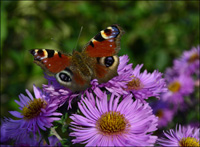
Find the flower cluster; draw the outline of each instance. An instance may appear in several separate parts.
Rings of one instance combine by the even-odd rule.
[[[166,83],[162,73],[155,69],[151,74],[147,70],[141,71],[143,64],[134,66],[136,68],[132,68],[133,64],[128,64],[129,59],[127,55],[121,56],[118,68],[118,75],[107,82],[99,84],[97,79],[93,79],[90,87],[83,91],[74,93],[67,88],[59,84],[55,78],[45,74],[45,78],[48,80],[48,84],[43,84],[42,89],[37,88],[34,84],[33,88],[34,96],[26,89],[27,96],[20,93],[19,100],[14,100],[19,106],[20,111],[9,111],[13,118],[6,118],[1,121],[1,143],[6,144],[13,140],[13,145],[28,146],[26,145],[37,146],[49,145],[53,146],[70,145],[74,144],[78,145],[83,144],[89,146],[154,146],[157,140],[159,145],[194,145],[199,144],[198,134],[196,129],[190,127],[181,129],[181,125],[178,130],[163,134],[170,140],[168,143],[167,139],[158,139],[155,132],[157,129],[167,125],[172,120],[176,110],[171,108],[170,103],[165,103],[166,101],[173,102],[173,104],[179,104],[184,102],[183,97],[193,92],[194,88],[194,82],[191,74],[199,74],[196,68],[199,63],[196,62],[197,56],[195,51],[199,52],[199,48],[185,53],[183,57],[175,62],[176,66],[172,69],[168,69],[166,73]],[[186,72],[178,69],[180,62],[184,62],[184,69],[191,72]],[[149,103],[150,97],[156,97],[156,103]]]
[[[151,105],[153,109],[154,114],[159,117],[158,122],[158,128],[166,127],[173,119],[177,114],[179,115],[183,113],[189,109],[198,109],[195,104],[199,103],[199,101],[194,94],[196,92],[195,89],[195,81],[199,81],[199,63],[200,59],[199,58],[199,53],[200,51],[199,46],[196,48],[193,47],[190,51],[185,51],[181,57],[177,59],[174,60],[174,64],[172,68],[167,68],[167,69],[164,75],[166,82],[168,90],[167,92],[162,94],[161,97],[160,101],[152,102]],[[196,86],[198,87],[197,83]]]
[[[171,68],[169,68],[166,70],[165,77],[167,84],[168,89],[169,91],[161,96],[164,101],[168,101],[175,105],[183,105],[184,99],[184,97],[189,95],[189,94],[193,93],[194,89],[195,81],[199,82],[199,69],[200,63],[199,65],[200,59],[200,54],[199,56],[200,51],[200,47],[198,46],[197,48],[193,47],[190,51],[185,51],[181,57],[177,59],[174,60],[174,66]]]

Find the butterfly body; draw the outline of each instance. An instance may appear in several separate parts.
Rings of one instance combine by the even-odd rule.
[[[73,92],[77,91],[81,91],[91,86],[90,81],[94,79],[97,79],[99,83],[104,83],[111,79],[115,76],[117,76],[117,70],[119,63],[119,59],[117,55],[120,48],[120,40],[122,33],[123,35],[123,30],[117,25],[112,25],[103,30],[88,42],[81,52],[75,51],[70,55],[62,53],[58,51],[47,49],[34,49],[30,51],[34,58],[34,62],[43,68],[47,74],[51,75],[56,77],[57,81],[62,85],[68,88]]]

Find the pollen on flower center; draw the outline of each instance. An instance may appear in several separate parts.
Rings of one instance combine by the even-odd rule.
[[[128,82],[127,87],[128,85],[127,89],[130,90],[134,90],[132,89],[137,90],[143,87],[142,86],[142,85],[139,78],[135,78],[135,77],[131,80],[133,81]]]
[[[199,141],[195,138],[189,137],[185,138],[181,138],[183,139],[179,142],[179,146],[184,147],[199,147],[200,145]]]
[[[168,89],[173,92],[176,92],[180,90],[181,86],[181,84],[180,83],[176,81],[176,82],[171,83],[168,85]]]
[[[97,122],[96,126],[100,132],[106,135],[110,135],[122,133],[125,130],[126,126],[130,126],[128,125],[128,121],[125,119],[124,115],[120,114],[120,112],[116,112],[110,111],[111,112],[107,112],[102,115]]]
[[[196,53],[194,54],[192,54],[188,60],[189,63],[193,63],[195,61],[199,59],[199,55]]]
[[[41,108],[45,108],[47,104],[46,101],[43,100],[39,98],[40,99],[34,99],[33,101],[29,102],[29,104],[27,106],[23,107],[22,112],[23,115],[25,119],[31,119],[39,115],[41,111]]]

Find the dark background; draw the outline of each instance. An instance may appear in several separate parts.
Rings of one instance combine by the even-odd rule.
[[[83,25],[83,30],[77,45],[76,50],[81,51],[81,48],[95,35],[101,30],[114,23],[120,24],[126,32],[122,38],[121,43],[121,48],[119,55],[128,54],[130,59],[134,66],[138,64],[144,63],[143,71],[145,68],[150,72],[157,69],[163,73],[167,67],[172,66],[174,58],[179,57],[184,50],[189,50],[190,48],[199,44],[199,1],[167,1],[163,2],[155,1],[120,1],[112,2],[62,1],[3,1],[1,4],[1,88],[1,117],[6,116],[10,116],[7,111],[16,110],[18,106],[14,101],[20,93],[25,93],[25,89],[32,91],[33,84],[41,88],[43,84],[47,83],[43,76],[43,70],[33,63],[33,57],[28,51],[35,48],[44,48],[60,50],[70,54],[76,45],[80,29]]]

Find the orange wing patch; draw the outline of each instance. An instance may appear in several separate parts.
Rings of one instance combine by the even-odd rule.
[[[94,46],[90,45],[88,46],[86,50],[86,53],[91,57],[102,57],[111,56],[116,53],[115,52],[116,45],[114,41],[114,39],[108,39],[110,40],[105,40],[101,42],[94,40],[92,41],[93,45]]]
[[[53,73],[57,73],[63,70],[68,66],[70,65],[70,61],[71,57],[66,56],[62,54],[62,57],[59,57],[58,53],[56,56],[55,54],[53,58],[47,58],[42,60],[42,62],[45,66],[47,69],[48,70]]]
[[[71,56],[69,56],[62,54],[59,52],[53,50],[45,49],[34,49],[29,52],[34,56],[34,62],[44,69],[44,70],[54,74],[59,72],[63,70],[68,66],[70,65]]]
[[[94,57],[103,57],[114,56],[112,55],[117,54],[120,49],[120,41],[121,37],[124,33],[123,29],[118,25],[112,25],[101,31],[93,38],[92,38],[86,46],[84,51],[89,55],[87,56]]]

